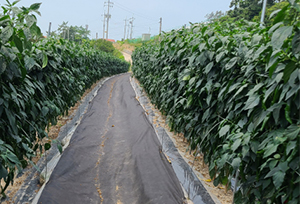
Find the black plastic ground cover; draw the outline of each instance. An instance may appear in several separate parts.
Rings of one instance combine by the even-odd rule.
[[[202,184],[194,172],[192,168],[183,158],[178,151],[170,137],[166,131],[165,124],[159,121],[156,121],[157,126],[153,124],[153,118],[155,115],[150,105],[150,102],[142,89],[132,78],[131,83],[139,99],[140,103],[148,113],[147,116],[152,125],[156,132],[163,149],[164,153],[169,157],[172,163],[172,166],[181,184],[185,190],[190,200],[195,204],[213,204],[215,203],[204,186]]]
[[[59,153],[58,146],[54,144],[41,158],[36,165],[36,167],[28,167],[18,173],[17,177],[20,177],[27,174],[27,175],[20,188],[14,196],[10,196],[11,192],[7,192],[7,197],[0,202],[8,202],[16,204],[28,204],[32,202],[37,194],[40,188],[40,179],[39,175],[41,172],[55,155]],[[102,85],[108,78],[102,78],[99,82],[91,92],[87,94],[84,98],[80,103],[79,107],[75,110],[73,114],[69,116],[69,120],[64,126],[60,128],[60,132],[56,140],[61,141],[70,134],[76,129],[77,125],[80,121],[81,118],[87,109],[90,101],[93,99],[95,94]]]
[[[160,143],[153,128],[144,113],[143,109],[135,98],[135,94],[129,82],[129,75],[125,74],[111,79],[104,83],[97,95],[93,100],[71,139],[69,146],[65,150],[43,191],[38,203],[76,203],[131,204],[138,203],[145,204],[149,203],[157,204],[161,203],[168,204],[184,203],[184,196],[180,184],[172,167],[162,152]]]

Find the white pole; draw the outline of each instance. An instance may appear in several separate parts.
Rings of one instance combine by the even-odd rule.
[[[267,0],[264,0],[263,5],[261,19],[261,20],[260,24],[261,28],[264,22],[265,12],[266,10]]]

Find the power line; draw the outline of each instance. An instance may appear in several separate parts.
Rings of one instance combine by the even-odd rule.
[[[143,27],[147,27],[159,24],[157,23],[153,23],[151,24],[147,24],[139,25],[135,25],[135,28],[139,27],[137,28]]]
[[[155,20],[149,17],[144,15],[132,10],[129,8],[125,6],[124,6],[121,4],[117,2],[115,2],[115,6],[116,6],[122,9],[135,15],[143,18],[146,19],[153,21],[158,21],[156,20]]]

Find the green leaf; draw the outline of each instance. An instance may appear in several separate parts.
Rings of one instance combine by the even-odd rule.
[[[271,39],[271,43],[274,49],[280,49],[282,46],[284,42],[287,38],[288,37],[292,34],[293,28],[293,26],[285,26],[278,28],[273,34]]]
[[[269,168],[272,169],[274,169],[278,162],[278,160],[271,160],[269,164]],[[275,156],[274,155],[274,157],[275,157]]]
[[[273,52],[271,57],[267,65],[266,70],[267,72],[269,69],[269,75],[270,79],[272,77],[273,73],[277,67],[277,66],[279,62],[279,52],[281,52],[281,50],[277,50]]]
[[[249,97],[245,104],[244,110],[248,110],[253,108],[257,106],[259,104],[260,100],[260,95],[256,94],[250,96]]]
[[[285,100],[287,101],[290,97],[295,96],[298,92],[300,88],[300,86],[293,86],[291,90],[288,92],[287,92]]]
[[[57,145],[58,151],[59,149],[60,154],[62,154],[62,150],[63,152],[62,147],[62,146],[60,142],[58,142]]]
[[[273,93],[273,92],[275,89],[277,85],[276,83],[274,84],[265,92],[264,97],[263,103],[265,103],[270,94]]]
[[[4,58],[0,56],[0,74],[1,74],[6,70],[7,64]]]
[[[23,44],[21,40],[20,41],[20,37],[19,39],[17,35],[14,35],[13,40],[16,46],[20,53],[24,52],[23,51]]]
[[[289,7],[289,5],[286,6],[281,9],[281,11],[279,11],[275,18],[273,22],[275,24],[279,22],[282,22],[285,17],[285,13],[286,11]]]
[[[31,10],[36,11],[39,9],[42,3],[35,3],[31,5],[30,8]]]
[[[247,96],[251,96],[252,95],[256,92],[265,85],[263,84],[265,83],[259,83],[255,85],[254,88],[251,89],[247,94]]]
[[[291,124],[293,123],[290,117],[290,106],[288,105],[286,105],[285,110],[285,117],[287,121]]]
[[[290,125],[286,130],[286,134],[288,138],[289,137],[290,140],[293,140],[300,136],[300,127],[294,124]]]
[[[260,35],[259,34],[255,34],[252,38],[252,45],[254,46],[258,44],[259,44],[259,43],[263,37]]]
[[[7,155],[6,155],[9,160],[15,164],[18,165],[20,164],[20,162],[16,155],[10,151],[8,149]]]
[[[45,143],[44,147],[46,151],[50,149],[51,148],[51,144],[49,143]]]
[[[277,151],[278,144],[269,144],[265,149],[264,155],[263,158],[265,158],[271,155]]]
[[[268,180],[264,180],[263,183],[263,190],[267,187],[268,187],[271,182],[271,179],[266,179]]]
[[[234,158],[231,164],[234,169],[240,168],[239,167],[241,162],[241,158],[237,157],[239,158]]]
[[[254,55],[254,59],[257,59],[261,57],[262,53],[268,49],[268,46],[261,46],[261,47],[257,49]],[[250,67],[249,65],[248,67]]]
[[[251,146],[250,146],[252,151],[255,153],[256,153],[260,144],[258,141],[251,141],[250,145],[251,144]]]
[[[8,26],[4,27],[6,28],[3,28],[1,33],[0,34],[0,39],[1,39],[3,44],[7,43],[9,39],[10,39],[14,32],[14,29],[12,27]]]
[[[230,129],[230,125],[226,125],[222,127],[219,132],[219,136],[221,137],[228,133],[228,132]]]
[[[210,62],[205,68],[205,69],[204,73],[208,74],[210,72],[214,65],[214,62]]]
[[[37,21],[35,17],[36,16],[30,15],[29,15],[25,17],[26,23],[28,27],[30,27],[36,23]]]
[[[273,178],[273,183],[277,190],[280,188],[284,180],[285,174],[287,173],[280,171],[276,171],[278,172],[275,172],[272,178]]]
[[[292,42],[292,51],[294,55],[299,54],[300,50],[300,31],[298,31],[294,36]]]
[[[286,65],[286,66],[284,70],[284,74],[283,77],[284,83],[288,82],[289,79],[291,74],[292,74],[297,67],[296,68],[296,63],[292,61],[290,62]]]
[[[208,117],[210,113],[210,109],[207,109],[204,113],[202,117],[202,122],[204,122]]]
[[[248,154],[249,156],[249,146],[243,146],[242,149],[242,155],[244,159]]]
[[[49,108],[45,106],[42,108],[42,112],[43,116],[46,116],[48,114],[49,110]]]
[[[296,141],[289,141],[288,145],[287,143],[286,151],[286,155],[288,155],[290,152],[292,150],[296,147],[297,143]]]
[[[225,69],[228,70],[232,68],[233,66],[234,68],[234,66],[237,62],[238,61],[238,57],[236,57],[232,58],[225,66]]]
[[[239,139],[235,140],[235,141],[231,147],[231,148],[233,152],[239,148],[241,144],[242,139]]]
[[[279,9],[274,11],[270,14],[269,19],[270,19],[275,15],[279,13],[281,10],[282,9]]]
[[[193,95],[190,95],[188,99],[187,106],[188,107],[192,105],[193,101]]]
[[[187,76],[184,76],[182,80],[185,81],[186,81],[190,80],[190,75],[185,75]]]
[[[216,57],[216,61],[217,63],[221,61],[221,59],[225,56],[225,52],[223,51],[224,52],[220,52]]]
[[[283,25],[283,22],[280,22],[275,24],[269,29],[268,34],[271,35],[274,31],[275,30],[282,25]]]
[[[36,62],[35,61],[34,59],[26,55],[25,58],[25,66],[27,70],[31,70],[34,66]]]
[[[0,178],[2,181],[2,178],[6,178],[8,174],[8,172],[2,165],[1,163],[0,166]]]
[[[269,173],[263,178],[265,179],[269,177],[271,177],[278,171],[279,171],[278,167],[274,168],[270,170],[272,171],[267,172]]]
[[[47,66],[48,62],[48,58],[46,54],[44,52],[43,55],[43,63],[42,68],[45,68]]]
[[[281,158],[280,154],[275,154],[274,157],[276,159],[280,159]]]
[[[11,127],[15,127],[16,126],[15,121],[15,117],[14,117],[9,109],[5,109],[5,112],[7,117],[9,121],[9,123]]]
[[[201,64],[199,65],[204,66],[206,60],[207,60],[206,54],[207,53],[203,52],[196,58],[196,64],[198,65]]]

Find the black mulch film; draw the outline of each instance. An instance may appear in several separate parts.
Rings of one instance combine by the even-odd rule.
[[[130,84],[128,73],[120,76],[114,77],[105,82],[98,92],[97,96],[94,98],[71,139],[70,143],[63,153],[49,180],[44,189],[38,203],[50,204],[55,203],[63,204],[68,203],[77,204],[89,203],[104,204],[184,204],[184,195],[181,186],[172,166],[161,150],[162,147],[153,128],[136,98],[135,92]]]

